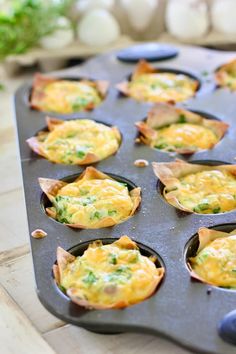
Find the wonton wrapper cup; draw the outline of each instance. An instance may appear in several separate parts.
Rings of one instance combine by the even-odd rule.
[[[165,126],[177,123],[180,115],[184,115],[186,119],[186,123],[195,124],[202,126],[209,129],[214,132],[218,139],[217,143],[220,141],[228,129],[229,125],[223,122],[212,119],[208,119],[204,118],[199,114],[180,108],[174,106],[169,104],[163,103],[158,103],[148,112],[148,116],[146,121],[140,121],[135,123],[135,125],[141,134],[140,138],[143,143],[147,145],[151,145],[152,141],[156,138],[158,134],[155,129],[159,129]],[[175,148],[175,152],[182,154],[192,154],[203,149],[191,147],[182,148]],[[215,145],[214,143],[209,149],[213,148]],[[163,151],[168,151],[165,149],[160,149]]]
[[[84,307],[88,309],[95,309],[99,310],[106,309],[121,309],[131,305],[124,299],[123,301],[115,302],[109,305],[105,305],[93,303],[80,298],[77,295],[77,289],[73,288],[69,288],[66,293],[70,298],[73,302],[80,306]],[[55,280],[57,285],[60,286],[62,274],[65,269],[69,263],[73,262],[77,258],[71,254],[60,247],[57,247],[57,266],[55,263],[53,267],[53,272]],[[145,300],[153,294],[163,278],[165,271],[163,267],[159,267],[161,268],[156,268],[156,276],[150,289],[149,293],[147,293],[145,297],[140,302]],[[138,249],[138,248],[135,242],[131,240],[128,236],[125,235],[120,237],[121,238],[116,241],[112,243],[119,246],[122,249]],[[89,247],[96,247],[97,240],[89,245]]]
[[[191,277],[203,283],[208,284],[213,286],[217,286],[219,287],[220,286],[215,284],[207,281],[203,278],[198,275],[192,268],[191,264],[189,261],[191,258],[195,258],[200,251],[202,250],[209,244],[215,240],[219,238],[226,238],[233,235],[236,235],[236,229],[228,233],[229,232],[218,231],[213,229],[209,229],[204,227],[202,227],[198,230],[199,240],[199,245],[195,256],[189,258],[187,263],[190,273]]]
[[[225,171],[232,174],[236,177],[236,165],[214,165],[214,166],[194,164],[188,163],[182,160],[176,159],[175,161],[166,163],[164,162],[160,163],[154,162],[152,164],[154,173],[160,180],[167,190],[168,189],[172,191],[163,194],[167,202],[176,208],[189,213],[193,213],[198,215],[202,215],[204,214],[197,213],[192,210],[187,208],[180,204],[176,196],[176,190],[171,190],[178,186],[179,179],[187,175],[196,173],[204,171],[210,171],[216,169],[221,171]]]
[[[62,224],[74,228],[80,228],[84,229],[88,228],[92,229],[112,226],[123,222],[127,220],[132,216],[133,216],[135,212],[140,204],[141,200],[141,188],[137,187],[128,192],[133,203],[133,207],[130,214],[127,218],[123,219],[117,223],[112,216],[108,216],[98,221],[91,227],[81,224]],[[57,193],[60,189],[69,183],[63,181],[51,179],[43,178],[39,178],[39,183],[41,188],[51,202],[52,202]],[[84,172],[77,178],[72,183],[80,180],[84,178],[88,180],[99,179],[106,179],[115,180],[107,175],[90,166],[86,168]],[[59,222],[56,217],[57,216],[54,210],[50,207],[45,209],[48,216],[54,219]]]
[[[231,90],[234,91],[236,90],[236,76],[234,79],[233,85],[229,85],[227,84],[229,72],[230,71],[232,67],[236,73],[236,59],[233,60],[221,66],[220,67],[220,68],[216,70],[215,75],[215,79],[219,87],[226,87]]]
[[[162,70],[160,71],[151,65],[146,61],[144,60],[140,60],[134,70],[134,71],[131,76],[130,81],[126,80],[123,81],[119,83],[115,86],[119,92],[126,96],[130,96],[129,86],[129,82],[130,82],[135,79],[142,75],[146,74],[159,73],[157,72],[164,73],[165,71]],[[195,82],[194,92],[198,91],[199,85],[199,83],[196,79]],[[167,102],[173,104],[174,104],[176,100],[172,99],[171,99]],[[140,97],[138,98],[141,102],[143,99],[142,92],[140,92]],[[166,71],[167,74],[169,72],[167,68]]]
[[[84,79],[80,79],[76,80],[72,78],[62,79],[64,78],[55,78],[37,73],[36,73],[34,77],[31,96],[30,97],[29,103],[31,108],[37,110],[41,111],[45,111],[42,107],[41,109],[41,104],[43,101],[45,96],[45,92],[44,91],[47,85],[52,83],[55,82],[63,80],[75,82],[77,81],[83,83],[85,83],[90,86],[96,89],[103,100],[106,96],[108,91],[109,86],[109,82],[104,80],[93,80],[95,81]],[[82,109],[83,112],[83,110],[87,111],[92,110],[96,107],[91,101],[89,104]],[[77,112],[72,112],[75,113]]]
[[[46,122],[48,129],[49,132],[44,131],[40,131],[37,135],[30,138],[26,140],[26,141],[31,149],[37,154],[41,156],[54,163],[60,163],[49,160],[46,155],[43,150],[42,143],[40,142],[40,138],[46,138],[49,133],[53,131],[56,127],[65,123],[68,122],[60,119],[48,117],[46,117]],[[117,138],[118,144],[118,149],[113,153],[102,159],[97,155],[93,153],[89,152],[85,153],[85,154],[84,158],[80,160],[80,161],[77,165],[85,165],[97,162],[107,158],[112,155],[116,153],[118,151],[120,143],[121,143],[121,135],[119,129],[114,126],[110,128],[112,129],[115,134]],[[104,126],[103,122],[98,124],[103,124]]]

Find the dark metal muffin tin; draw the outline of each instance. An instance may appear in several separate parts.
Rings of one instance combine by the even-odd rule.
[[[89,118],[118,126],[123,136],[123,140],[118,153],[94,165],[100,170],[126,178],[143,189],[141,206],[134,216],[125,222],[113,227],[94,230],[74,230],[50,219],[44,212],[41,205],[42,194],[37,179],[41,177],[60,179],[83,172],[83,168],[76,166],[69,166],[54,164],[38,156],[30,150],[25,141],[45,126],[45,113],[28,109],[27,102],[32,82],[27,83],[18,89],[15,98],[15,103],[19,142],[29,229],[29,234],[37,228],[41,228],[47,232],[48,236],[40,240],[30,237],[38,296],[45,307],[56,316],[67,322],[101,333],[113,333],[127,331],[134,331],[164,336],[193,351],[222,354],[235,354],[235,347],[223,341],[219,336],[217,330],[219,322],[226,314],[234,309],[236,304],[236,292],[229,290],[212,287],[210,294],[207,285],[191,281],[185,260],[187,243],[201,226],[210,227],[219,224],[235,223],[236,211],[218,215],[198,215],[182,213],[164,201],[157,187],[157,181],[151,166],[144,168],[134,167],[134,160],[142,158],[150,161],[173,161],[173,155],[133,143],[138,133],[133,123],[145,118],[151,105],[137,102],[132,99],[120,96],[114,86],[133,71],[134,65],[120,62],[116,57],[117,52],[113,52],[90,60],[82,66],[58,73],[57,77],[92,77],[96,79],[108,79],[112,85],[104,102],[95,111],[69,115],[53,114],[51,116],[62,118]],[[124,233],[153,250],[163,260],[166,272],[164,280],[156,293],[146,301],[122,310],[88,311],[72,303],[56,286],[52,274],[52,266],[56,259],[56,248],[60,246],[67,250],[94,239],[118,238]],[[233,55],[198,48],[180,47],[179,57],[168,61],[169,68],[188,71],[189,66],[202,80],[201,87],[194,98],[182,104],[183,106],[208,113],[231,124],[228,133],[212,150],[206,150],[187,157],[188,161],[201,160],[219,160],[235,164],[236,148],[236,113],[235,104],[236,94],[226,89],[216,90],[211,75],[215,68],[230,59]],[[209,70],[208,76],[201,75],[204,70]],[[157,67],[166,67],[158,62]],[[176,154],[177,158],[187,158]]]

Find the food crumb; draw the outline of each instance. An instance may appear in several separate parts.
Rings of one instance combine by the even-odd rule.
[[[170,152],[169,155],[171,157],[175,157],[177,155],[176,152]]]
[[[47,236],[47,234],[44,230],[40,229],[35,229],[31,234],[31,236],[37,239],[43,238]]]
[[[137,167],[147,167],[149,164],[150,163],[146,160],[142,159],[138,159],[134,161],[134,165]]]
[[[212,291],[212,288],[208,288],[207,291],[207,295],[210,295]]]

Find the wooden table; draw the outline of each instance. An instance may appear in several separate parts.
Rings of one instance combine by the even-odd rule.
[[[0,201],[1,208],[0,219],[1,234],[0,241],[0,354],[50,354],[54,353],[63,354],[142,354],[166,353],[183,354],[188,352],[167,341],[153,336],[129,333],[114,335],[100,335],[89,332],[81,328],[66,324],[53,316],[42,306],[36,295],[32,263],[28,239],[29,239],[23,193],[17,143],[14,120],[14,108],[12,102],[14,90],[30,75],[28,74],[5,80],[5,90],[0,93],[0,111],[1,115],[0,132],[0,164],[1,168]]]

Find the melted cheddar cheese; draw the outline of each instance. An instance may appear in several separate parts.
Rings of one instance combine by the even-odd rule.
[[[223,87],[227,87],[232,90],[236,90],[236,60],[234,60],[222,66],[216,73],[216,79],[219,85]]]
[[[56,217],[59,222],[69,224],[81,224],[85,227],[91,228],[96,227],[97,222],[109,217],[112,217],[112,221],[111,226],[122,221],[129,217],[133,208],[133,203],[128,190],[127,186],[112,179],[94,179],[88,180],[84,178],[76,182],[68,184],[61,188],[53,199],[53,205],[56,213]]]
[[[222,238],[218,238],[211,242],[198,253],[196,257],[190,258],[190,263],[192,268],[197,275],[206,282],[217,286],[224,287],[236,288],[236,235],[226,237]]]
[[[81,301],[85,300],[88,304],[92,304],[93,307],[100,306],[104,308],[109,308],[116,304],[119,307],[125,307],[139,302],[150,296],[154,291],[160,279],[160,271],[162,268],[157,269],[152,259],[141,255],[139,249],[129,249],[120,247],[116,242],[105,245],[94,243],[86,250],[82,256],[76,258],[73,262],[69,263],[62,273],[60,284],[66,290],[73,288],[73,294]]]
[[[128,85],[129,91],[129,95],[134,98],[141,101],[154,102],[166,102],[173,101],[177,102],[185,100],[193,96],[195,93],[197,86],[197,82],[194,80],[186,76],[186,75],[170,73],[157,73],[149,74],[151,73],[137,76],[137,78],[133,79]]]
[[[93,86],[85,82],[61,80],[59,80],[48,84],[44,89],[43,97],[40,103],[40,109],[45,111],[52,112],[62,113],[67,114],[84,110],[89,109],[91,105],[93,107],[100,104],[102,100],[96,88]]]
[[[42,154],[49,160],[56,163],[71,164],[79,164],[85,159],[87,154],[91,153],[97,156],[97,160],[101,160],[113,154],[118,150],[120,141],[120,136],[117,130],[99,123],[89,120],[82,119],[80,120],[75,120],[67,121],[53,129],[47,136],[43,135],[44,139],[41,143],[40,148],[42,150]]]
[[[196,150],[205,149],[209,149],[217,143],[218,139],[217,137],[211,129],[204,127],[200,125],[187,123],[176,123],[166,127],[161,128],[156,131],[157,135],[154,141],[152,141],[151,146],[161,150],[172,151],[183,148],[190,148]]]
[[[188,209],[200,214],[221,213],[227,212],[236,209],[236,178],[231,174],[225,171],[221,171],[216,169],[187,175],[179,179],[178,183],[175,190],[169,191],[165,189],[164,191],[165,195],[169,192],[176,197],[181,205]]]

